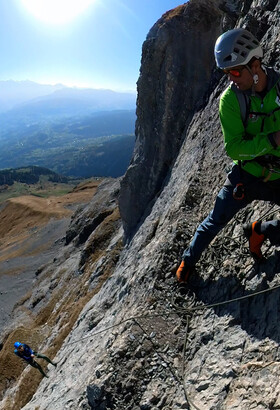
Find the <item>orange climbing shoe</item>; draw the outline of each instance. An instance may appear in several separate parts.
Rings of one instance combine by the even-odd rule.
[[[249,242],[249,246],[250,252],[253,258],[257,261],[261,261],[263,258],[262,252],[261,251],[261,247],[265,239],[264,235],[257,232],[256,231],[259,227],[261,223],[260,221],[256,221],[251,224],[244,225],[243,227],[245,236],[248,238]]]
[[[186,264],[184,260],[183,260],[180,265],[176,272],[176,277],[178,282],[181,283],[186,283],[191,273],[193,272],[194,268],[191,267]]]

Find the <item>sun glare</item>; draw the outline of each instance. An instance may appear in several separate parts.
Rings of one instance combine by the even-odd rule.
[[[70,22],[87,9],[96,0],[21,0],[24,6],[33,16],[42,21],[46,23],[53,24],[64,24]]]

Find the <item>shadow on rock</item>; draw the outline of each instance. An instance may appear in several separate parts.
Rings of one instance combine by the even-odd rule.
[[[276,343],[280,343],[279,311],[280,307],[280,277],[276,274],[280,272],[280,252],[276,252],[273,256],[269,257],[266,261],[259,266],[255,266],[252,273],[241,282],[236,275],[232,274],[226,277],[220,277],[216,280],[209,279],[204,280],[198,275],[192,278],[190,288],[194,293],[196,300],[206,305],[218,304],[212,307],[218,316],[231,315],[233,320],[232,324],[239,325],[249,334],[260,340],[267,338],[273,339]],[[237,298],[243,298],[240,300],[234,301]],[[276,289],[269,290],[274,287]]]

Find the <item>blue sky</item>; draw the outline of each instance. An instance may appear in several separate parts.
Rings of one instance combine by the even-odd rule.
[[[108,88],[120,91],[135,90],[139,72],[141,57],[141,48],[150,28],[165,12],[185,2],[178,0],[0,0],[0,53],[1,57],[0,70],[0,80],[30,80],[47,84],[61,83],[72,86],[87,86],[95,88]],[[81,4],[85,1],[85,9],[67,21],[63,21],[77,4]],[[34,8],[36,3],[41,2],[41,7],[38,12]],[[41,15],[42,7],[47,7]]]

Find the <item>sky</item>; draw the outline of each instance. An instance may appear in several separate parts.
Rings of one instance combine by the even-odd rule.
[[[112,89],[118,91],[135,91],[140,67],[142,45],[151,27],[166,11],[186,2],[181,0],[0,0],[0,14],[1,18],[0,31],[0,81],[7,80],[29,80],[45,84],[55,84],[60,83],[70,86]]]

